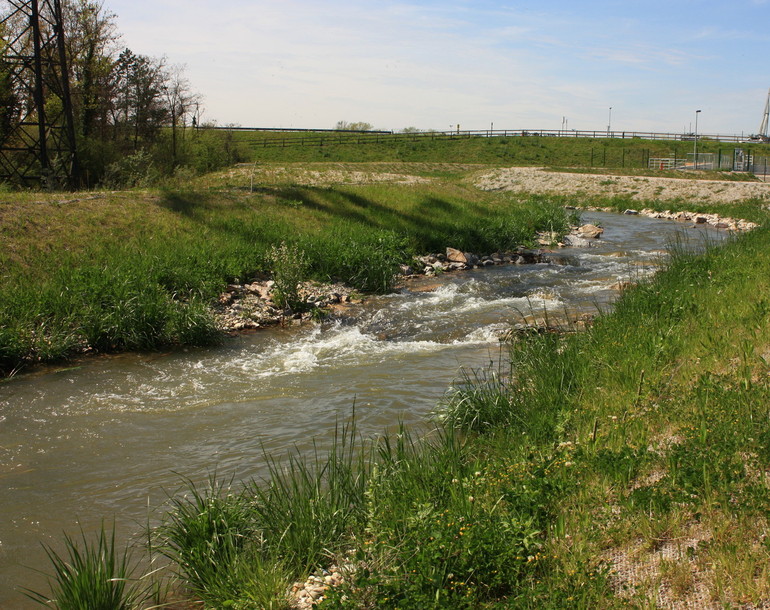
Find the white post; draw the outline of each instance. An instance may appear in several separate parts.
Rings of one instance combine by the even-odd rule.
[[[697,156],[697,150],[698,128],[698,116],[701,111],[700,109],[695,111],[695,121],[694,144],[694,169],[698,169]]]

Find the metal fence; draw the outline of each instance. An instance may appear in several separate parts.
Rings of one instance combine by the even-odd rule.
[[[225,130],[245,132],[261,132],[266,135],[257,145],[266,147],[307,146],[337,143],[363,143],[402,140],[433,139],[451,139],[481,137],[567,137],[601,139],[634,139],[695,142],[695,135],[690,133],[654,132],[603,130],[586,130],[508,129],[429,131],[398,132],[386,131],[358,131],[321,129],[271,128],[229,126],[227,127],[203,127],[199,129]],[[745,143],[754,141],[743,135],[707,134],[698,134],[697,139],[736,143]]]
[[[770,158],[766,157],[758,157],[752,156],[749,164],[747,164],[747,170],[757,176],[761,176],[764,180],[770,173]]]
[[[732,156],[721,153],[689,153],[684,157],[651,157],[648,161],[648,168],[659,170],[723,170],[752,173],[765,178],[770,172],[770,157],[760,157],[748,154],[741,149],[735,149]]]

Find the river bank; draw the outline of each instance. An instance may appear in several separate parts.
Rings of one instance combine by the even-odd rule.
[[[218,330],[229,334],[280,325],[295,325],[320,320],[346,304],[362,302],[365,296],[351,287],[340,283],[303,282],[297,285],[297,311],[279,306],[276,290],[276,282],[270,278],[241,284],[230,284],[218,298],[212,309]],[[520,246],[516,250],[486,254],[464,252],[448,246],[445,251],[414,257],[409,265],[397,260],[399,272],[396,276],[395,286],[404,285],[416,277],[431,277],[442,274],[508,264],[570,264],[558,254],[558,249],[568,246],[589,248],[602,235],[603,228],[589,224],[570,226],[568,232],[542,231],[536,235],[536,243],[542,247],[536,249]],[[735,233],[753,230],[759,226],[754,222],[714,214],[683,211],[658,211],[644,207],[640,210],[626,209],[624,215],[640,215],[651,218],[707,225]],[[599,207],[584,209],[613,213],[613,208]]]
[[[213,344],[223,338],[209,307],[228,284],[241,285],[272,273],[287,257],[275,257],[273,249],[283,245],[303,258],[296,270],[299,280],[344,284],[362,294],[390,291],[400,263],[409,263],[413,256],[451,244],[464,252],[508,250],[531,240],[539,230],[565,230],[568,218],[560,204],[539,199],[512,202],[507,196],[487,194],[452,180],[433,181],[428,184],[370,184],[309,186],[263,183],[257,192],[228,186],[208,188],[207,182],[177,190],[105,193],[103,197],[73,197],[63,201],[55,196],[2,194],[0,221],[6,246],[0,256],[4,273],[0,282],[0,370],[7,375],[34,363],[63,361],[86,350],[103,353]]]
[[[361,294],[389,291],[401,265],[414,265],[414,257],[429,252],[444,256],[447,246],[463,252],[506,252],[522,245],[535,247],[537,232],[566,232],[568,220],[562,206],[586,205],[585,176],[516,168],[484,172],[472,164],[434,164],[375,164],[365,167],[326,163],[310,167],[258,167],[259,183],[254,188],[254,167],[232,169],[180,187],[151,191],[109,192],[71,196],[32,194],[1,194],[0,222],[6,247],[0,256],[4,272],[0,286],[0,371],[7,376],[35,363],[59,362],[87,353],[104,353],[214,344],[222,339],[222,331],[276,322],[287,317],[260,299],[244,312],[258,315],[256,320],[226,309],[222,290],[227,284],[240,287],[231,294],[246,296],[246,288],[273,272],[270,249],[283,242],[307,255],[303,280],[344,285]],[[766,189],[770,184],[699,181],[711,189],[712,196],[699,199],[693,220],[714,218],[708,213],[750,219],[756,207],[725,204],[744,194],[744,188]],[[650,195],[684,199],[687,180],[660,179],[671,185]],[[523,195],[511,192],[522,175],[528,176],[525,188],[549,195]],[[611,176],[597,183],[647,180],[654,179]],[[324,289],[322,301],[333,301],[335,292]],[[661,202],[651,201],[650,208],[663,213]],[[614,200],[621,212],[628,197]],[[606,184],[603,195],[616,193]]]
[[[469,367],[440,403],[426,438],[406,428],[362,442],[352,428],[339,429],[329,451],[302,436],[294,463],[275,463],[276,445],[264,459],[268,472],[254,481],[212,480],[181,491],[168,506],[164,524],[153,533],[153,550],[171,557],[182,590],[213,607],[286,607],[293,582],[321,585],[324,570],[339,566],[343,582],[322,591],[329,607],[626,607],[655,601],[662,607],[760,606],[768,601],[769,554],[763,537],[770,508],[767,413],[770,346],[765,285],[770,274],[767,229],[760,227],[719,248],[709,246],[699,255],[676,249],[667,269],[652,280],[626,286],[613,314],[602,315],[583,333],[514,333],[508,357],[490,368],[488,352],[479,361],[461,358]],[[77,444],[104,451],[113,446],[105,430],[117,428],[126,464],[136,464],[129,439],[158,437],[157,454],[151,454],[154,474],[209,456],[244,468],[244,447],[265,429],[275,435],[302,417],[333,428],[338,412],[325,408],[332,364],[365,360],[357,382],[342,386],[349,396],[358,396],[357,417],[367,421],[375,410],[364,391],[395,399],[413,423],[425,418],[410,415],[437,373],[411,356],[422,349],[443,350],[459,341],[452,313],[478,300],[472,269],[468,281],[436,296],[458,295],[451,309],[421,316],[397,332],[382,329],[382,317],[372,313],[365,331],[341,325],[323,345],[310,338],[288,352],[282,368],[265,367],[270,345],[243,353],[225,349],[215,364],[193,356],[178,379],[150,362],[130,366],[124,375],[126,387],[146,389],[152,424],[131,393],[123,397],[114,380],[88,374],[62,408],[50,405],[50,393],[37,383],[38,398],[8,412],[7,427],[17,418],[33,438],[45,417],[74,417],[55,445],[78,433],[89,410],[106,411],[105,426],[85,426],[92,436]],[[270,422],[254,419],[262,404],[249,404],[247,420],[231,417],[228,405],[244,402],[263,373],[279,380],[266,391],[294,407]],[[370,367],[400,341],[405,341],[404,365],[423,392],[405,399],[387,373]],[[297,384],[296,371],[321,365],[321,380],[310,391],[312,408],[304,408],[285,391]],[[552,290],[539,289],[519,297],[517,308],[535,300],[535,310],[555,311],[559,304]],[[180,409],[195,435],[170,458],[166,430],[181,436]],[[151,479],[126,469],[118,486],[128,502],[133,487]],[[232,388],[233,395],[213,402],[202,393],[207,386]],[[726,210],[753,208],[753,220],[767,220],[761,203],[722,206]],[[439,348],[422,334],[443,321]],[[89,460],[62,461],[52,449],[49,458],[68,471]],[[295,210],[318,202],[305,194],[286,207]],[[49,381],[67,388],[74,383],[75,371]],[[177,201],[175,213],[199,214],[201,202],[188,208]],[[152,383],[139,380],[142,368],[150,368]],[[39,477],[50,469],[33,467],[26,476]],[[211,380],[203,384],[199,372],[212,368]],[[374,349],[370,358],[348,347]],[[688,202],[687,208],[707,212],[698,202]],[[428,252],[457,242],[444,239]],[[27,493],[28,481],[9,496]],[[33,405],[49,405],[44,418]],[[694,216],[682,226],[701,225]]]

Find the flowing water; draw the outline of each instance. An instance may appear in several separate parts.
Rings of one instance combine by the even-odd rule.
[[[269,330],[233,339],[215,349],[120,355],[89,360],[75,367],[31,373],[0,384],[0,608],[27,606],[17,589],[19,585],[45,590],[45,580],[30,568],[49,569],[40,542],[60,547],[63,531],[79,536],[80,527],[88,534],[115,521],[120,537],[140,532],[147,520],[156,521],[165,498],[180,489],[182,476],[201,482],[211,473],[239,478],[259,477],[265,473],[264,451],[279,457],[296,448],[301,451],[328,444],[336,422],[349,421],[355,405],[357,427],[365,436],[391,429],[399,422],[423,423],[462,368],[479,368],[501,358],[498,334],[513,323],[546,317],[552,320],[607,308],[618,293],[617,284],[652,273],[673,233],[682,231],[702,242],[705,232],[713,241],[724,237],[714,229],[686,227],[674,222],[599,213],[585,213],[582,221],[602,224],[606,231],[595,248],[561,250],[562,264],[508,265],[419,280],[397,294],[374,298],[321,325]]]

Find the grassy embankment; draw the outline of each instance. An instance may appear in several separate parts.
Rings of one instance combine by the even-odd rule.
[[[207,306],[228,283],[269,273],[269,248],[281,242],[304,252],[309,261],[308,276],[320,280],[341,280],[366,293],[390,290],[399,262],[409,262],[411,255],[443,250],[448,245],[476,252],[491,252],[529,242],[538,230],[564,230],[566,217],[558,205],[537,197],[527,201],[500,194],[483,193],[448,175],[421,185],[380,184],[300,186],[279,176],[252,186],[247,173],[235,177],[203,178],[190,184],[157,190],[65,195],[26,193],[0,193],[0,230],[4,245],[0,255],[0,371],[8,373],[30,362],[51,362],[80,353],[85,346],[98,351],[149,349],[171,344],[207,344],[219,338]]]
[[[683,141],[646,140],[636,138],[565,138],[540,136],[478,137],[455,136],[448,140],[444,135],[433,137],[429,134],[397,134],[393,136],[384,135],[263,132],[232,132],[233,142],[240,146],[241,156],[261,162],[363,162],[396,161],[406,162],[439,161],[450,163],[478,163],[502,165],[567,167],[574,168],[628,168],[647,169],[647,159],[674,157],[683,159],[693,152],[693,142]],[[732,144],[700,139],[697,152],[721,154],[723,158],[732,158],[734,148],[739,147],[751,155],[768,156],[768,145],[758,143]]]
[[[344,586],[327,593],[326,606],[355,608],[614,607],[665,605],[698,607],[755,604],[769,601],[770,544],[768,537],[770,447],[770,329],[768,228],[763,228],[697,257],[677,250],[668,268],[652,280],[627,290],[615,310],[582,334],[520,334],[511,347],[511,379],[502,371],[477,371],[457,386],[440,410],[435,432],[422,441],[412,440],[408,432],[373,443],[360,442],[352,431],[341,431],[333,452],[276,466],[268,485],[216,483],[177,499],[163,527],[156,531],[154,552],[166,553],[190,594],[212,608],[284,607],[287,586],[313,569],[333,565],[354,567]],[[759,201],[721,207],[722,214],[767,222]],[[286,208],[308,210],[304,201]],[[708,212],[697,201],[689,208]]]

